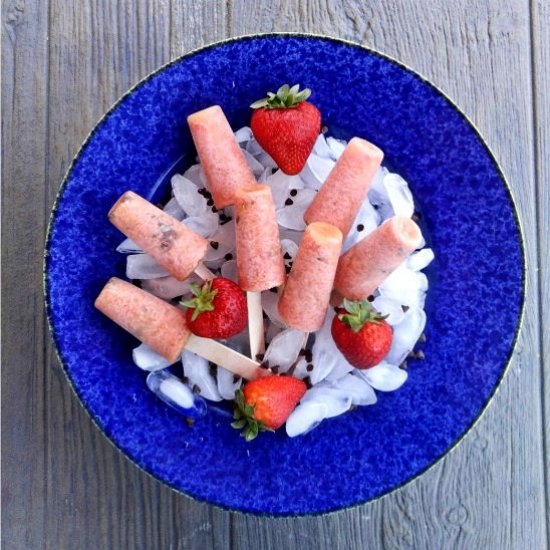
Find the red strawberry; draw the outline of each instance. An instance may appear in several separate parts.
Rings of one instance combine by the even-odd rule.
[[[393,334],[391,326],[384,320],[385,318],[373,310],[371,304],[367,301],[352,301],[344,299],[344,308],[339,308],[332,322],[331,331],[335,344],[350,364],[359,369],[368,369],[380,363],[387,355],[391,346]]]
[[[186,312],[186,317],[189,328],[196,335],[209,338],[228,338],[239,333],[246,327],[248,320],[246,299],[245,294],[236,283],[226,278],[218,277],[206,282],[200,287],[196,282],[190,285],[193,296],[192,300],[182,301],[180,304],[189,308]]]
[[[237,407],[234,414],[236,421],[231,424],[236,429],[245,428],[241,434],[248,442],[256,437],[259,431],[273,431],[282,426],[307,390],[306,384],[301,380],[287,376],[269,376],[250,381],[243,389],[236,392],[236,399]]]
[[[268,92],[268,97],[253,103],[250,108],[255,109],[251,119],[251,127],[254,135],[259,144],[269,153],[283,172],[289,175],[298,174],[303,168],[312,150],[321,128],[321,115],[317,107],[305,100],[312,94],[309,89],[299,90],[299,84],[295,85],[291,88],[285,83],[276,93]]]

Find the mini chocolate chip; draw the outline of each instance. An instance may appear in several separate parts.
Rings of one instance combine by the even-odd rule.
[[[192,428],[195,424],[195,419],[188,417],[187,418],[186,416],[185,421],[188,427]]]
[[[273,373],[274,374],[278,374],[279,368],[281,368],[277,365],[275,365],[275,366],[271,368],[271,369]]]
[[[187,384],[189,381],[188,377],[184,376],[183,375],[181,379],[182,383]]]
[[[348,410],[351,411],[357,410],[358,408],[359,407],[355,404],[352,404]]]
[[[227,223],[233,219],[229,216],[228,216],[226,217],[224,218],[226,219],[220,220],[220,225],[223,225]]]
[[[225,260],[228,261],[232,260],[233,259],[233,255],[231,253],[227,253],[224,257]]]
[[[214,205],[211,210],[212,210],[213,213],[218,213],[219,211]]]
[[[260,368],[267,369],[269,369],[269,363],[266,361],[264,361],[260,363]]]
[[[233,377],[233,383],[235,383],[235,384],[241,380],[241,376],[235,374]]]
[[[364,228],[365,228],[363,224],[358,224],[356,229],[360,232],[364,230]]]
[[[192,388],[192,392],[196,394],[200,394],[201,392],[201,390],[199,386],[195,384]]]
[[[284,256],[283,257],[283,258],[288,260],[293,258],[292,257],[288,252],[285,252]]]
[[[302,356],[306,355],[307,351],[305,348],[301,348],[303,349],[300,349],[298,356]]]
[[[312,351],[308,349],[305,354],[305,358],[308,363],[311,363],[312,361],[313,356]]]
[[[215,363],[210,363],[209,366],[209,371],[210,375],[214,377],[217,376],[217,365],[213,364]]]
[[[289,205],[288,206],[293,204],[293,200],[291,198],[287,198],[285,201],[285,205]]]
[[[211,241],[210,244],[213,249],[217,250],[219,247],[219,243],[215,241]]]
[[[298,191],[296,189],[292,189],[290,192],[290,196],[295,197],[297,195]]]
[[[405,312],[405,313],[410,309],[409,306],[404,305],[400,306],[402,307],[403,312]]]
[[[303,381],[308,389],[312,388],[313,385],[309,376],[306,376],[303,380]]]
[[[420,360],[424,360],[425,359],[425,355],[423,351],[424,350],[418,350],[416,353],[416,359]]]
[[[425,343],[427,339],[425,333],[422,333],[419,338],[418,341],[420,343]]]
[[[201,188],[196,191],[200,194],[200,195],[205,196],[205,193],[208,191],[204,188]]]
[[[212,206],[214,205],[214,201],[212,199],[208,199],[207,202],[207,206]]]
[[[314,365],[310,363],[310,364],[307,365],[306,368],[307,371],[310,372],[314,369]]]
[[[278,291],[277,287],[273,287],[268,290],[273,293],[277,293]]]
[[[325,125],[323,125],[321,129],[321,133],[325,134],[326,133],[328,132],[328,127]]]
[[[373,295],[369,295],[367,298],[367,299],[369,302],[373,302],[375,298],[374,297]]]
[[[403,361],[399,366],[400,369],[405,370],[409,367],[408,366],[407,361]]]
[[[415,221],[415,222],[420,220],[422,216],[421,217],[421,213],[417,211],[415,211],[412,216],[412,220]]]
[[[264,359],[265,354],[263,353],[259,353],[257,354],[256,355],[256,360],[261,361]]]
[[[285,266],[285,270],[286,274],[289,274],[291,270],[291,266]]]

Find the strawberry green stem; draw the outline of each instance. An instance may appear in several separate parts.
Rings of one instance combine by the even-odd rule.
[[[338,318],[349,326],[356,333],[360,331],[366,323],[380,324],[380,321],[385,319],[387,315],[382,316],[372,308],[372,306],[368,300],[360,301],[352,301],[344,298],[343,305],[346,313],[339,313]]]
[[[179,303],[183,306],[194,309],[192,316],[193,322],[202,313],[206,311],[214,311],[213,301],[218,292],[217,289],[212,290],[212,281],[208,280],[201,288],[197,283],[191,283],[190,286],[191,291],[194,297],[189,300],[182,301]]]
[[[306,88],[301,91],[299,91],[300,84],[296,84],[291,87],[287,84],[285,84],[279,88],[276,94],[268,91],[267,97],[254,102],[249,106],[253,109],[258,109],[262,108],[271,109],[283,109],[296,107],[300,103],[305,101],[311,96],[311,89]]]

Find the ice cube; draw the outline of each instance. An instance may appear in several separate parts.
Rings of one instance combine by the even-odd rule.
[[[167,203],[162,210],[166,213],[181,222],[185,217],[185,213],[179,205],[176,199],[173,196]]]
[[[316,401],[310,401],[297,406],[287,419],[285,428],[288,436],[293,437],[307,433],[319,425],[325,417],[326,412],[326,408],[324,404]]]
[[[199,193],[199,189],[195,183],[182,175],[176,174],[171,179],[172,188],[175,198],[180,206],[187,216],[192,217],[200,216],[210,210],[207,204],[207,200],[203,195]]]
[[[278,292],[273,292],[270,290],[262,292],[262,307],[264,311],[272,323],[276,325],[281,328],[286,328],[286,325],[280,316],[278,310],[278,304],[280,296]]]
[[[222,225],[219,225],[216,231],[212,236],[212,240],[222,244],[228,245],[234,248],[236,240],[235,227],[235,220],[232,220]]]
[[[338,159],[344,151],[347,144],[345,141],[336,139],[333,137],[328,137],[326,140],[328,146],[331,152],[331,156],[334,160],[338,160]]]
[[[238,283],[238,277],[237,264],[236,260],[231,260],[225,262],[221,267],[221,275],[226,278],[231,280],[236,283]]]
[[[247,142],[245,147],[246,151],[255,157],[259,155],[263,152],[262,148],[253,136],[251,136],[250,140]]]
[[[244,126],[235,132],[235,137],[238,143],[248,142],[249,141],[253,139],[252,135],[252,131],[250,127],[246,126]]]
[[[268,153],[264,152],[261,152],[257,157],[258,161],[262,164],[263,167],[272,171],[273,169],[277,169],[278,167],[276,163],[273,159]]]
[[[150,279],[167,276],[168,272],[163,267],[159,266],[153,258],[146,254],[127,255],[126,275],[128,279]]]
[[[302,399],[300,403],[315,402],[322,402],[325,406],[325,418],[330,418],[341,415],[349,409],[352,402],[352,398],[344,392],[337,389],[329,383],[325,381],[309,389]]]
[[[143,251],[136,243],[127,237],[116,249],[117,252],[126,254],[130,253],[134,254],[135,253],[143,253]]]
[[[218,366],[217,371],[217,385],[219,393],[223,399],[230,400],[235,399],[235,392],[241,387],[242,383],[242,378],[236,376],[231,372],[222,367]]]
[[[158,297],[166,300],[170,300],[186,294],[190,292],[190,282],[202,283],[202,279],[195,274],[191,274],[189,278],[184,281],[179,281],[174,277],[170,276],[152,279],[143,280],[141,285],[143,289]]]
[[[412,254],[409,257],[407,261],[407,267],[414,271],[419,271],[423,269],[433,261],[434,257],[434,253],[432,249],[428,248],[425,248]]]
[[[279,225],[292,230],[302,231],[305,230],[306,225],[303,219],[304,214],[316,193],[311,189],[301,189],[295,197],[292,198],[293,204],[284,206],[277,211],[277,218]]]
[[[145,344],[141,344],[132,350],[132,357],[134,362],[140,369],[151,372],[164,369],[168,367],[172,364],[161,355]]]
[[[384,392],[389,392],[394,391],[401,387],[407,379],[408,375],[406,371],[386,361],[382,361],[379,365],[371,368],[361,370],[357,369],[353,372],[356,376],[363,379],[375,389]]]
[[[368,193],[369,202],[375,207],[380,217],[380,223],[393,216],[394,214],[387,188],[384,184],[385,177],[389,174],[388,170],[384,167],[380,167],[374,177]]]
[[[146,383],[149,389],[158,397],[168,405],[187,417],[194,418],[199,418],[205,415],[207,411],[206,401],[197,395],[194,395],[190,389],[175,376],[165,370],[152,372],[147,376]]]
[[[204,172],[200,164],[195,164],[190,167],[184,172],[183,176],[189,180],[193,183],[199,188],[205,187],[206,178],[205,177]]]
[[[405,262],[395,270],[383,281],[379,287],[379,291],[381,295],[403,305],[410,307],[420,307],[423,302],[424,295],[428,287],[427,277],[424,273],[411,270],[407,268]]]
[[[262,173],[258,178],[258,183],[263,184],[267,184],[267,179],[272,173],[272,172],[271,168],[265,168]]]
[[[384,178],[384,182],[394,215],[404,216],[410,218],[414,212],[414,204],[412,194],[406,181],[400,176],[394,173],[389,173]]]
[[[272,341],[274,337],[284,329],[268,320],[267,322],[267,326],[265,339],[267,344],[268,344]]]
[[[401,303],[385,296],[378,296],[373,300],[372,305],[376,311],[383,315],[387,315],[386,322],[392,326],[399,324],[403,319],[405,314],[402,307]]]
[[[304,184],[299,176],[290,176],[285,174],[280,170],[267,177],[266,183],[271,189],[276,208],[282,208],[289,197],[290,199],[290,191],[293,189],[304,189]]]
[[[221,401],[222,399],[217,387],[216,379],[210,373],[210,367],[207,360],[187,350],[183,350],[182,359],[184,373],[188,380],[188,386],[192,389],[197,390],[203,398],[213,401]]]
[[[346,238],[342,250],[342,254],[350,248],[365,237],[374,230],[375,230],[380,223],[380,216],[366,197],[363,202],[358,213]]]
[[[397,325],[393,327],[393,336],[391,348],[385,360],[393,365],[400,365],[406,358],[409,352],[413,350],[416,343],[424,330],[426,322],[426,315],[423,309],[417,308],[410,308],[406,313],[403,320]]]
[[[336,346],[331,334],[331,326],[335,313],[333,309],[329,307],[323,326],[315,335],[315,341],[312,348],[314,370],[310,374],[311,381],[314,385],[324,379],[336,368],[348,363]]]
[[[352,399],[352,404],[359,406],[365,406],[374,404],[377,400],[376,394],[370,384],[366,382],[363,378],[353,373],[350,373],[341,378],[337,381],[333,383],[333,387],[341,391]]]
[[[335,366],[325,379],[326,381],[330,382],[334,382],[340,379],[345,376],[353,370],[353,366],[346,362],[342,361],[342,362],[336,364]]]
[[[281,372],[286,372],[297,359],[300,351],[305,346],[308,334],[290,327],[277,334],[270,343],[265,353],[264,360],[271,367],[278,366]]]
[[[215,234],[218,228],[219,220],[218,215],[210,211],[208,211],[199,216],[191,216],[184,219],[182,223],[186,225],[190,229],[209,240]]]
[[[319,190],[334,166],[336,162],[330,158],[325,158],[312,154],[308,159],[300,175],[306,187],[312,190]]]
[[[247,162],[255,177],[257,178],[263,173],[264,167],[253,155],[246,150],[243,150],[243,153]]]
[[[297,244],[298,246],[303,236],[303,231],[296,231],[288,229],[280,228],[280,236],[281,240],[282,240],[286,239],[291,240]]]
[[[333,157],[333,154],[323,134],[320,134],[317,139],[313,148],[312,154],[316,155],[320,157],[329,159]]]

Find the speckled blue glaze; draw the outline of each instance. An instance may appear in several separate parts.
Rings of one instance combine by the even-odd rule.
[[[55,208],[46,249],[46,287],[49,316],[58,351],[73,388],[98,426],[123,453],[152,475],[187,495],[227,508],[267,515],[296,515],[321,513],[373,500],[419,475],[449,451],[481,414],[504,374],[520,326],[524,289],[524,262],[520,230],[510,194],[494,159],[475,130],[450,101],[418,75],[380,54],[340,41],[315,37],[271,35],[230,41],[189,54],[158,71],[127,94],[97,126],[71,167]],[[388,165],[407,179],[423,212],[423,225],[437,258],[428,271],[430,283],[425,362],[410,362],[409,380],[397,393],[379,395],[379,403],[325,422],[314,432],[293,440],[283,432],[264,435],[248,445],[221,414],[211,411],[194,430],[187,427],[180,416],[146,390],[146,374],[132,365],[131,350],[136,342],[93,308],[94,299],[107,279],[113,275],[124,276],[124,257],[114,251],[122,236],[107,222],[107,212],[117,197],[128,188],[156,200],[168,191],[168,175],[177,166],[189,164],[194,153],[185,118],[192,112],[219,102],[235,129],[249,122],[249,103],[285,82],[298,82],[313,89],[312,100],[320,109],[331,134],[347,139],[358,134],[383,148]]]

